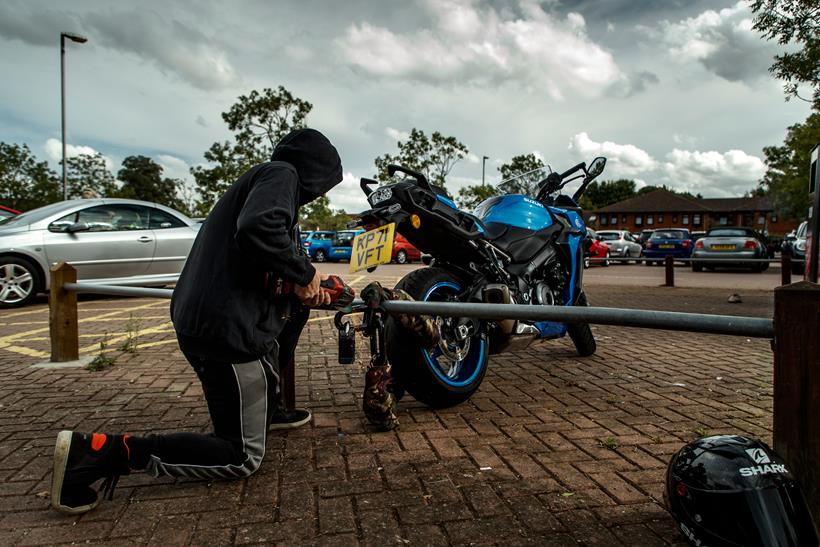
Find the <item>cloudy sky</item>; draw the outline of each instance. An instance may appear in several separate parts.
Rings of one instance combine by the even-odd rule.
[[[90,38],[88,44],[67,44],[67,98],[70,153],[100,151],[116,170],[123,157],[134,154],[152,155],[171,175],[189,179],[187,167],[203,162],[202,154],[212,143],[230,136],[219,114],[249,90],[282,85],[314,106],[307,123],[325,132],[341,151],[346,180],[330,194],[333,205],[355,211],[367,206],[356,184],[360,176],[374,176],[373,158],[396,150],[396,140],[413,128],[455,136],[469,147],[471,155],[456,166],[447,184],[451,191],[481,181],[481,157],[487,155],[487,180],[498,181],[497,167],[515,155],[536,152],[557,170],[600,154],[610,158],[604,178],[631,177],[643,184],[663,184],[713,197],[739,195],[755,186],[763,171],[762,147],[782,143],[787,125],[803,121],[810,111],[804,102],[784,102],[781,87],[766,71],[778,46],[762,41],[752,29],[747,2],[712,0],[401,0],[198,1],[4,0],[0,5],[0,68],[4,77],[0,92],[0,141],[27,143],[38,156],[50,159],[56,170],[60,152],[59,31],[77,32]]]

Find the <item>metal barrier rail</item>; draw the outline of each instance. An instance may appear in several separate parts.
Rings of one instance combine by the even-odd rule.
[[[173,293],[172,289],[151,288],[137,287],[121,285],[110,285],[102,284],[67,282],[62,287],[67,291],[71,291],[82,294],[96,294],[131,297],[142,297],[163,298],[170,299]]]
[[[772,338],[774,334],[773,320],[764,318],[660,311],[617,308],[591,307],[542,306],[511,304],[461,303],[395,301],[384,302],[384,309],[393,315],[398,313],[455,317],[469,317],[494,320],[513,319],[539,321],[577,322],[632,327],[731,335],[761,338]]]

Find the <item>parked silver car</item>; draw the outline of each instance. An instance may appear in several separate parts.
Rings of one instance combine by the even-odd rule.
[[[0,221],[0,307],[18,307],[30,302],[38,293],[49,289],[49,267],[62,260],[77,268],[78,280],[148,286],[158,286],[174,282],[182,268],[201,224],[170,208],[157,204],[127,199],[82,199],[65,201],[49,205]]]
[[[699,272],[706,268],[711,270],[720,267],[747,267],[754,271],[761,272],[769,268],[768,262],[761,262],[749,261],[749,259],[763,259],[768,258],[766,247],[760,240],[758,235],[753,229],[744,227],[721,227],[709,229],[705,236],[697,240],[692,255],[692,271]]]
[[[640,263],[643,249],[640,243],[626,230],[598,230],[597,234],[600,240],[607,244],[609,247],[612,258],[636,258],[635,263]]]

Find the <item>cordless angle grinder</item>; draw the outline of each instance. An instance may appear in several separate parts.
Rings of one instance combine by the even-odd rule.
[[[339,276],[333,275],[329,275],[327,279],[321,280],[320,285],[321,289],[330,295],[330,304],[320,306],[314,309],[349,312],[352,310],[352,306],[355,296],[355,291],[342,280]],[[287,317],[290,313],[290,304],[295,296],[293,283],[279,279],[271,281],[270,276],[266,280],[266,285],[278,299],[284,297],[285,308],[283,312]]]

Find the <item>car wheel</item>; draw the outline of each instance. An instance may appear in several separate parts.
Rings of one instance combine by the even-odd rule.
[[[314,257],[314,261],[321,263],[326,261],[326,256],[325,251],[324,251],[320,249],[315,253]]]
[[[584,269],[588,269],[590,267],[591,263],[590,257],[588,256],[584,256],[583,263],[583,267]]]
[[[611,256],[611,254],[608,250],[605,257],[605,259],[601,262],[601,266],[606,267],[610,266],[609,265],[609,259]]]
[[[703,265],[695,262],[692,262],[691,268],[693,272],[702,272],[703,270]]]
[[[396,255],[396,262],[399,264],[406,264],[408,261],[407,257],[407,253],[403,250],[400,250]]]
[[[13,308],[25,306],[33,300],[43,287],[37,267],[27,259],[13,256],[0,257],[0,308]]]

